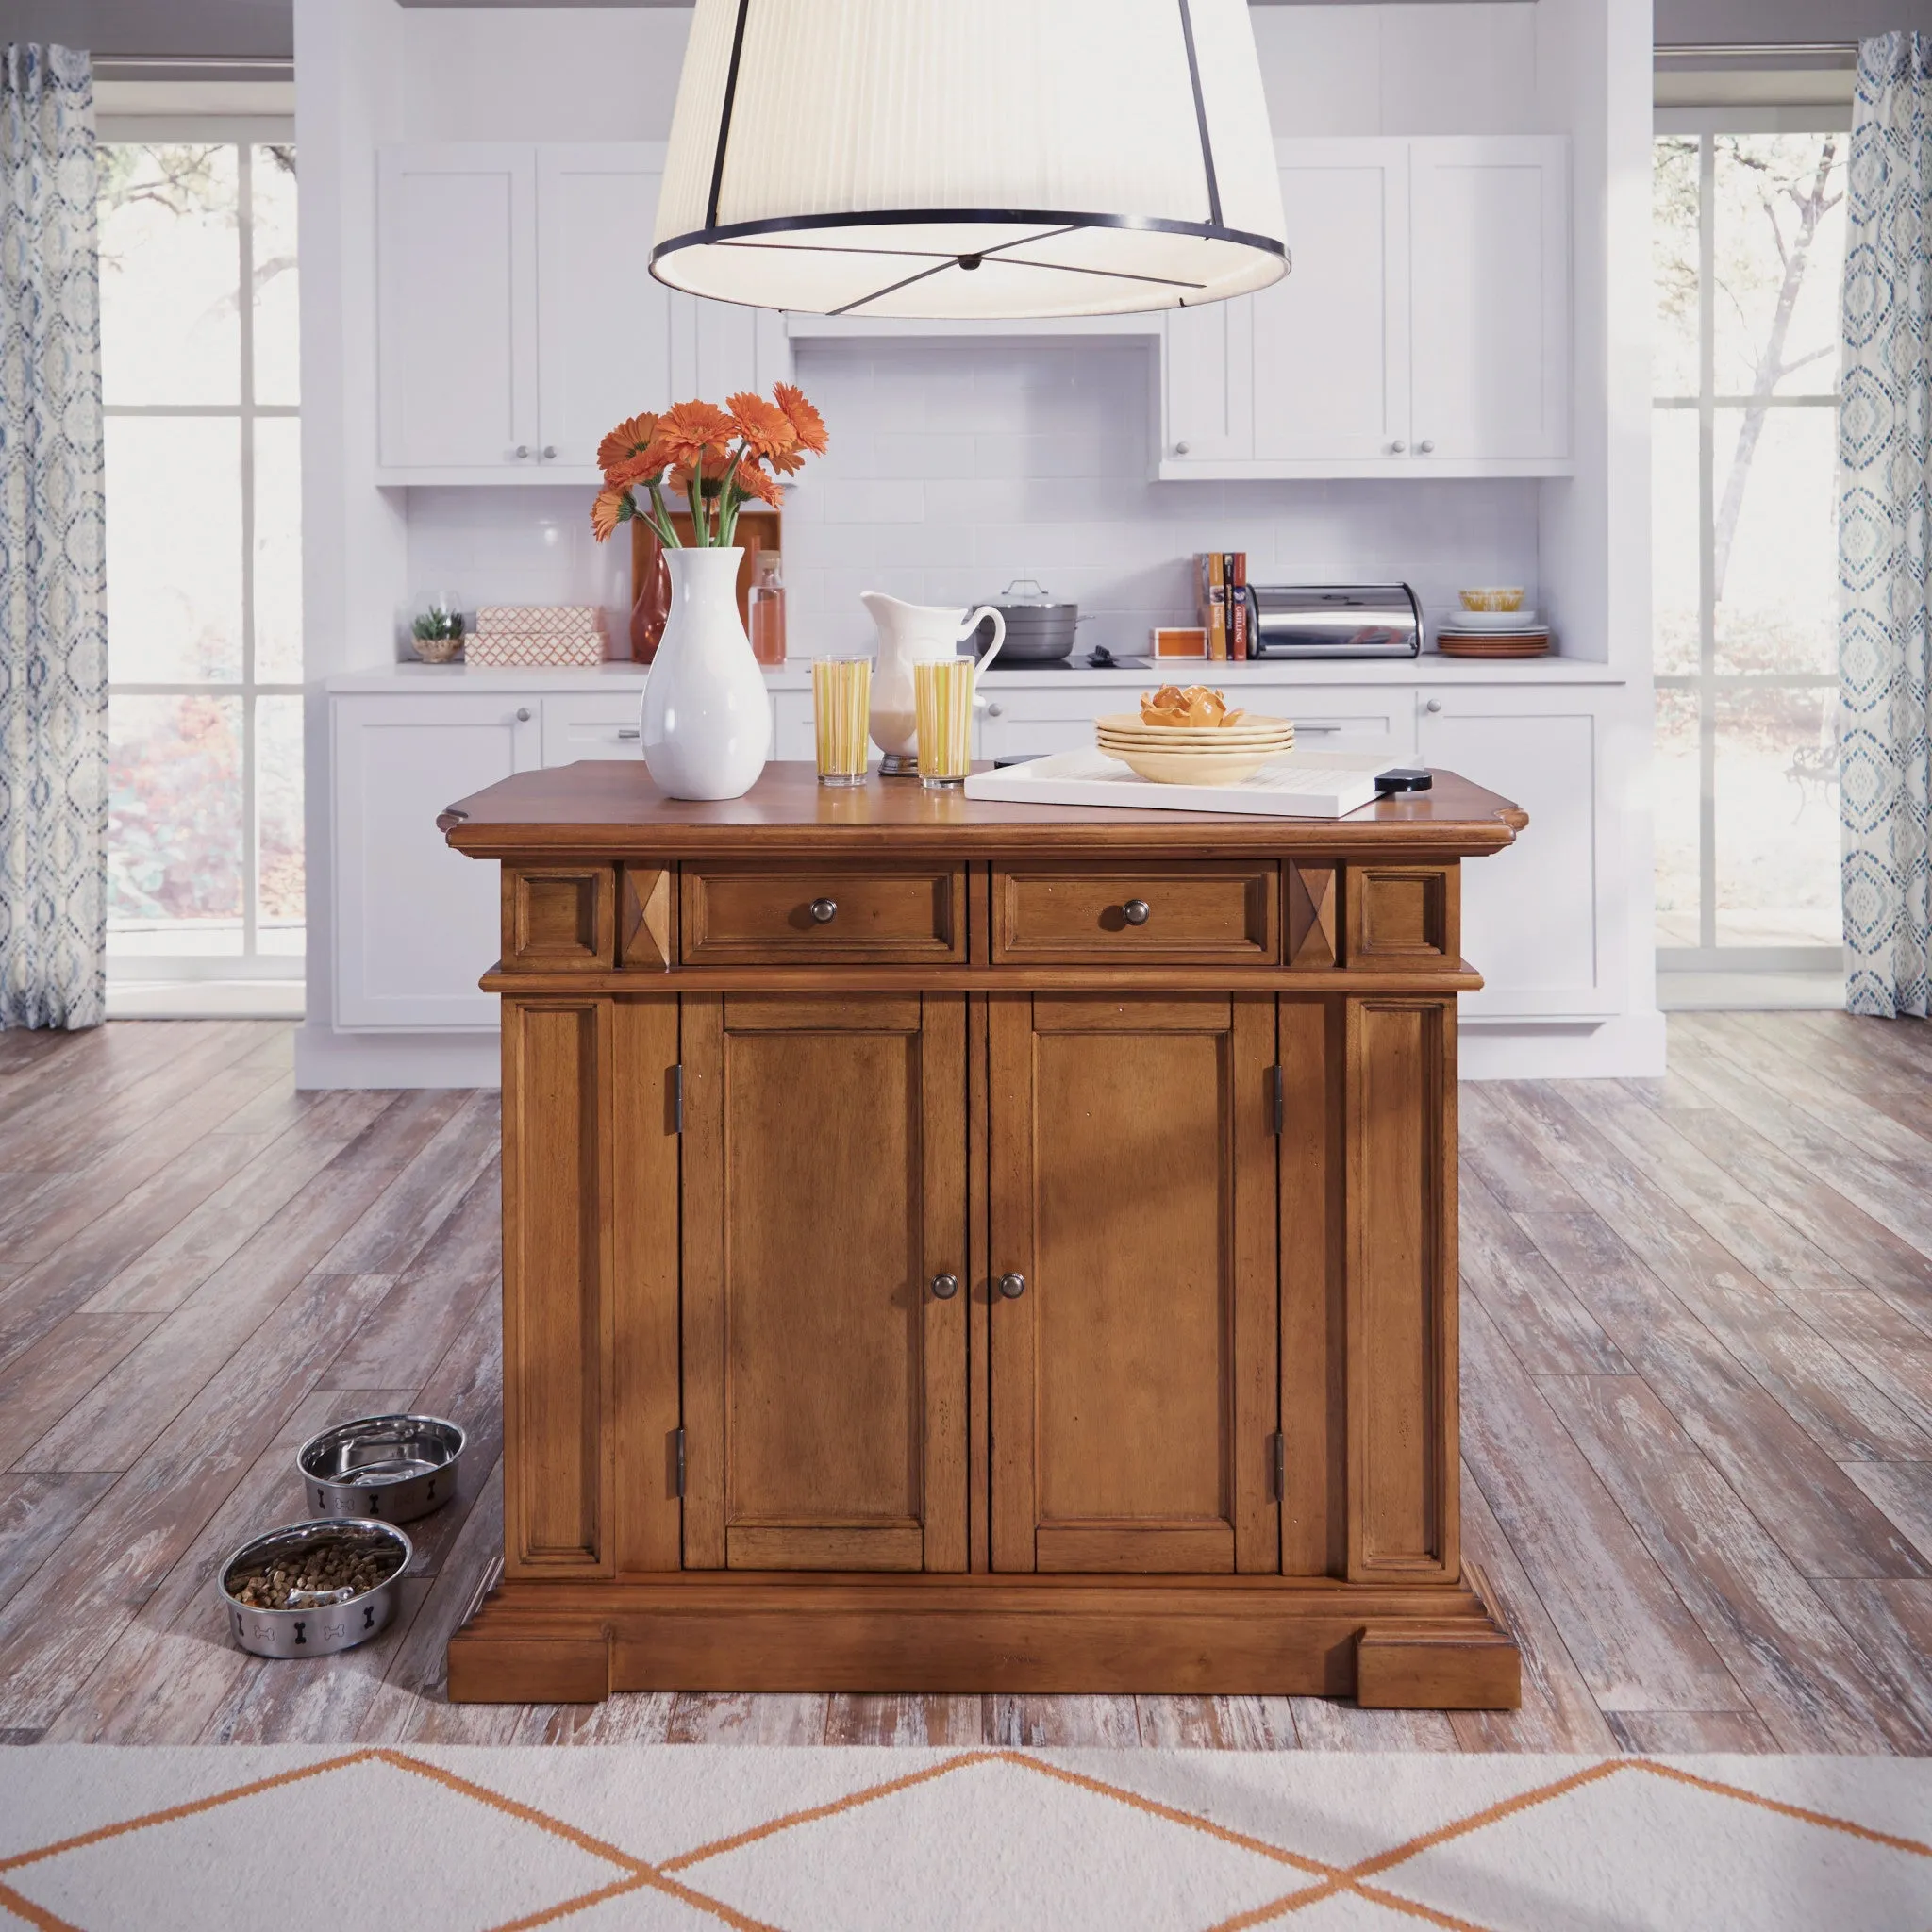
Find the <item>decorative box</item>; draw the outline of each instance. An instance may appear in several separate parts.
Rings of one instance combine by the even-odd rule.
[[[475,629],[466,642],[465,658],[471,666],[505,668],[594,667],[608,656],[603,612],[599,607],[580,606],[537,607],[483,606],[478,608]]]

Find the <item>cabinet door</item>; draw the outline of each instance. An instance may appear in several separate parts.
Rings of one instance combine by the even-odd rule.
[[[672,291],[649,275],[649,245],[662,174],[662,146],[650,143],[545,144],[537,151],[537,222],[540,455],[545,472],[597,481],[596,448],[609,427],[640,411],[661,411],[675,400],[672,357]]]
[[[727,394],[747,390],[769,395],[774,382],[791,379],[793,359],[782,312],[675,294],[673,299],[674,383],[678,396],[696,394],[721,402]]]
[[[434,821],[448,804],[540,763],[540,729],[534,705],[510,697],[439,696],[413,697],[343,696],[332,700],[334,801],[335,1025],[344,1028],[492,1028],[498,1022],[498,1000],[475,984],[500,951],[500,903],[495,869],[449,850]]]
[[[681,1004],[685,1108],[683,1204],[685,1566],[693,1568],[963,1571],[967,1548],[966,1356],[967,1307],[965,999],[917,995],[871,997],[687,995]]]
[[[1569,280],[1567,146],[1561,137],[1473,137],[1411,142],[1412,441],[1417,463],[1558,458],[1568,454]]]
[[[1473,1021],[1503,1016],[1587,1017],[1616,1011],[1619,1002],[1609,941],[1615,908],[1604,903],[1604,877],[1617,874],[1599,831],[1610,829],[1597,804],[1603,787],[1600,721],[1587,696],[1567,697],[1561,691],[1425,690],[1419,706],[1419,757],[1424,765],[1452,771],[1513,801],[1529,813],[1529,827],[1503,852],[1466,862],[1461,869],[1461,941],[1463,954],[1485,977],[1483,991],[1464,998],[1463,1015]]]
[[[1271,1492],[1271,1438],[1276,1426],[1275,1147],[1269,1070],[1274,1056],[1274,1005],[1271,996],[1104,997],[994,994],[990,1001],[991,1558],[996,1571],[1263,1572],[1279,1569],[1278,1510]]]
[[[1194,308],[1180,308],[1166,314],[1162,344],[1163,441],[1160,462],[1172,470],[1188,464],[1241,461],[1254,456],[1254,296],[1244,296]]]
[[[1392,139],[1283,142],[1281,182],[1293,268],[1288,276],[1253,297],[1253,456],[1259,460],[1369,459],[1396,455],[1408,434],[1408,236],[1407,142]]]
[[[379,462],[385,470],[496,473],[538,468],[535,151],[526,144],[441,143],[384,147],[378,157]]]

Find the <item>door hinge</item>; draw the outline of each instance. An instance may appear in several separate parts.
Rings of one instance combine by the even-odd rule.
[[[1273,1132],[1277,1138],[1284,1134],[1286,1092],[1285,1069],[1277,1063],[1270,1069],[1272,1087]]]
[[[1269,1437],[1271,1470],[1274,1500],[1279,1502],[1285,1499],[1286,1456],[1285,1433],[1277,1432]]]
[[[675,1491],[678,1497],[683,1498],[686,1492],[686,1431],[680,1426],[675,1433]]]
[[[672,1068],[674,1134],[681,1135],[685,1125],[685,1084],[684,1070],[680,1062]]]

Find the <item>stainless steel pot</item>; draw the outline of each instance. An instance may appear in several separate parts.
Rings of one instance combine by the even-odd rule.
[[[377,1635],[392,1618],[413,1546],[405,1532],[389,1524],[358,1519],[329,1519],[284,1526],[250,1541],[229,1557],[217,1573],[217,1584],[236,1643],[252,1654],[272,1658],[324,1657],[345,1651]],[[231,1591],[230,1584],[266,1561],[297,1557],[319,1546],[339,1542],[368,1546],[393,1559],[392,1568],[377,1586],[342,1601],[278,1609],[255,1607],[242,1603]]]
[[[435,1417],[396,1414],[359,1418],[320,1433],[303,1445],[296,1457],[309,1508],[319,1517],[369,1517],[393,1523],[410,1521],[442,1506],[458,1492],[458,1463],[465,1445],[465,1433],[457,1424]]]
[[[1065,658],[1072,649],[1079,618],[1077,604],[1054,601],[1030,576],[1014,580],[991,607],[999,611],[1006,624],[1006,641],[1002,650],[1002,660],[1043,662]],[[985,620],[974,635],[974,650],[981,654],[991,642],[992,625]]]

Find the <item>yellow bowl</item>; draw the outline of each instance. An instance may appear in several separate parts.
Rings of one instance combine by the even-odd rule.
[[[1522,587],[1485,587],[1461,590],[1458,594],[1464,610],[1482,612],[1512,612],[1523,608],[1525,593]]]
[[[1275,748],[1260,748],[1244,752],[1207,753],[1179,752],[1157,753],[1129,748],[1109,752],[1143,778],[1158,783],[1209,785],[1233,785],[1253,776],[1280,753]]]

